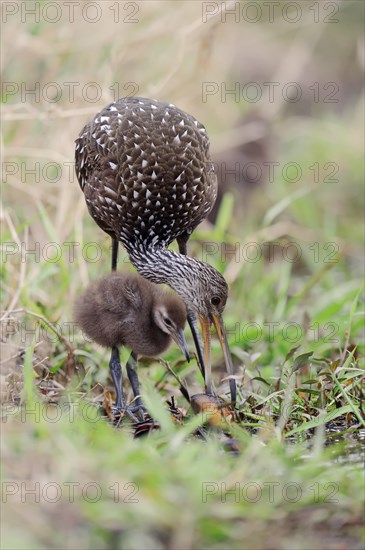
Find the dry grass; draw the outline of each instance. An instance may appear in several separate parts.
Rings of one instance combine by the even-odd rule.
[[[281,1],[272,23],[262,3],[262,20],[253,24],[244,19],[245,2],[210,3],[218,12],[203,23],[204,2],[157,1],[98,2],[100,21],[91,24],[82,17],[83,1],[70,22],[68,9],[59,1],[61,19],[53,24],[46,21],[55,15],[45,2],[39,2],[40,20],[20,15],[30,2],[19,2],[19,12],[3,24],[2,103],[3,186],[1,224],[2,242],[1,395],[4,408],[4,481],[18,484],[57,483],[65,490],[68,481],[97,484],[104,495],[94,503],[78,493],[75,504],[63,493],[61,501],[23,499],[22,491],[5,497],[8,526],[3,548],[223,548],[361,548],[362,474],[351,458],[359,459],[363,398],[363,200],[360,188],[363,182],[364,7],[361,1],[297,2],[303,14],[298,23],[288,23],[282,15],[286,3]],[[230,284],[230,299],[224,316],[239,377],[240,425],[228,428],[239,442],[240,456],[222,452],[227,442],[214,430],[203,443],[189,436],[197,424],[190,410],[184,426],[174,426],[159,405],[160,397],[177,396],[180,406],[188,409],[173,378],[158,361],[140,372],[144,388],[164,429],[143,440],[132,440],[127,430],[114,431],[103,419],[85,419],[82,412],[102,401],[107,374],[105,353],[68,330],[74,298],[89,281],[110,270],[110,241],[89,218],[73,171],[74,141],[85,122],[111,100],[131,93],[171,101],[193,114],[207,126],[214,159],[221,160],[235,146],[247,144],[261,127],[243,122],[241,116],[253,112],[267,122],[270,144],[269,161],[281,163],[273,179],[246,200],[239,183],[225,199],[215,225],[202,224],[191,241],[189,251],[221,269]],[[225,489],[248,483],[298,483],[304,495],[295,503],[281,496],[269,501],[267,490],[255,505],[247,499],[225,501]],[[170,366],[187,382],[192,393],[200,391],[202,383],[194,365],[182,365],[176,349],[166,356]],[[113,501],[112,484],[137,483],[139,503],[134,505]],[[273,242],[274,262],[264,255],[255,263],[242,253],[247,242],[263,248]],[[214,342],[215,379],[221,394],[227,390],[219,348]],[[296,162],[303,172],[298,182],[283,177],[283,166]],[[303,93],[297,103],[284,98],[283,90],[292,81]],[[292,356],[286,363],[285,356],[296,345],[301,346],[294,356],[314,352],[300,369]],[[218,483],[219,491],[207,503],[202,500],[202,483]],[[264,94],[256,103],[243,100],[250,81]],[[296,263],[282,258],[291,242],[303,253]],[[303,330],[296,343],[281,328],[296,322]],[[95,243],[102,256],[96,261],[86,257],[88,243]],[[241,93],[239,101],[221,91],[233,89],[237,82]],[[223,11],[240,6],[238,22]],[[223,241],[239,252],[224,258]],[[267,323],[279,323],[280,330],[271,338]],[[215,253],[207,257],[207,242],[219,244]],[[325,500],[334,482],[337,502]],[[53,410],[64,413],[58,422],[50,420]],[[254,324],[262,328],[262,337],[255,341]],[[217,92],[204,98],[207,82]],[[23,92],[39,86],[39,97]],[[272,102],[267,82],[276,83]],[[90,96],[97,89],[102,95],[94,102]],[[325,17],[337,18],[339,22],[323,23]],[[28,416],[34,406],[41,416]],[[130,269],[125,257],[119,267]],[[74,258],[68,243],[76,243]],[[148,385],[152,379],[159,398]],[[326,101],[332,91],[337,102]],[[313,487],[321,487],[320,498]]]

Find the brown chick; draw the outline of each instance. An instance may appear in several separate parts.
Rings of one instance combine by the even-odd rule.
[[[135,366],[139,355],[150,357],[158,356],[166,350],[173,340],[179,345],[188,361],[189,357],[183,331],[187,316],[186,307],[178,296],[166,291],[137,274],[126,274],[114,272],[91,283],[75,303],[74,318],[84,333],[101,346],[113,349],[109,365],[116,392],[115,410],[119,413],[125,411],[131,416],[143,407],[139,394],[139,382]],[[118,346],[128,346],[132,352],[126,366],[127,372],[136,401],[136,407],[126,407],[122,391],[122,373]]]

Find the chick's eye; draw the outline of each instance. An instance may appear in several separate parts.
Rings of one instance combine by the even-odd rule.
[[[220,299],[218,296],[213,296],[211,299],[211,304],[215,306],[218,306],[219,305],[221,300]]]
[[[172,326],[172,323],[170,319],[168,318],[164,318],[164,323],[168,326]]]

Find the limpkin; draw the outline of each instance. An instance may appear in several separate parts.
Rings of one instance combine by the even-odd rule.
[[[144,98],[130,97],[113,102],[96,115],[82,130],[76,142],[75,164],[77,177],[84,194],[89,212],[98,225],[112,238],[112,270],[116,270],[119,240],[123,244],[133,265],[142,276],[154,283],[166,283],[182,298],[188,308],[188,321],[191,328],[208,394],[212,394],[210,354],[210,324],[214,323],[223,352],[228,374],[233,375],[233,367],[222,317],[228,294],[227,283],[220,273],[208,264],[186,255],[186,244],[192,232],[212,209],[217,193],[217,180],[209,153],[209,140],[204,126],[193,117],[174,105]],[[204,355],[201,350],[195,315],[199,318],[203,335]],[[232,376],[230,381],[231,401],[236,402],[236,385]],[[178,243],[180,253],[166,249],[175,239]]]
[[[112,348],[112,354],[110,362],[110,369],[116,393],[115,411],[125,410],[130,414],[139,409],[142,405],[139,395],[139,386],[138,375],[136,369],[138,356],[157,357],[166,350],[174,339],[189,361],[189,357],[183,331],[187,316],[185,305],[179,297],[150,282],[137,274],[115,272],[92,282],[75,302],[74,313],[75,320],[86,335],[103,347]],[[132,351],[126,366],[127,374],[132,387],[136,407],[126,407],[122,389],[122,372],[119,351],[119,346],[128,346]]]

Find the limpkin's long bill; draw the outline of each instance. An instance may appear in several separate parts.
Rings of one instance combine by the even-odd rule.
[[[196,316],[191,310],[187,315],[188,323],[190,327],[194,342],[197,354],[198,364],[204,380],[205,380],[205,362],[203,350],[200,337],[197,323]]]
[[[190,362],[190,357],[187,346],[183,330],[178,330],[174,333],[171,333],[171,337],[173,340],[178,346],[184,354],[187,361]]]
[[[210,328],[211,324],[210,320],[199,315],[199,320],[202,328],[204,351],[205,375],[205,379],[206,391],[208,395],[213,395],[212,388],[211,365],[210,357],[211,337]],[[226,369],[229,376],[233,376],[233,365],[225,329],[222,317],[218,314],[211,314],[211,320],[215,327],[220,344],[223,352]],[[236,401],[236,383],[234,378],[229,378],[230,391],[232,404],[235,405]]]

